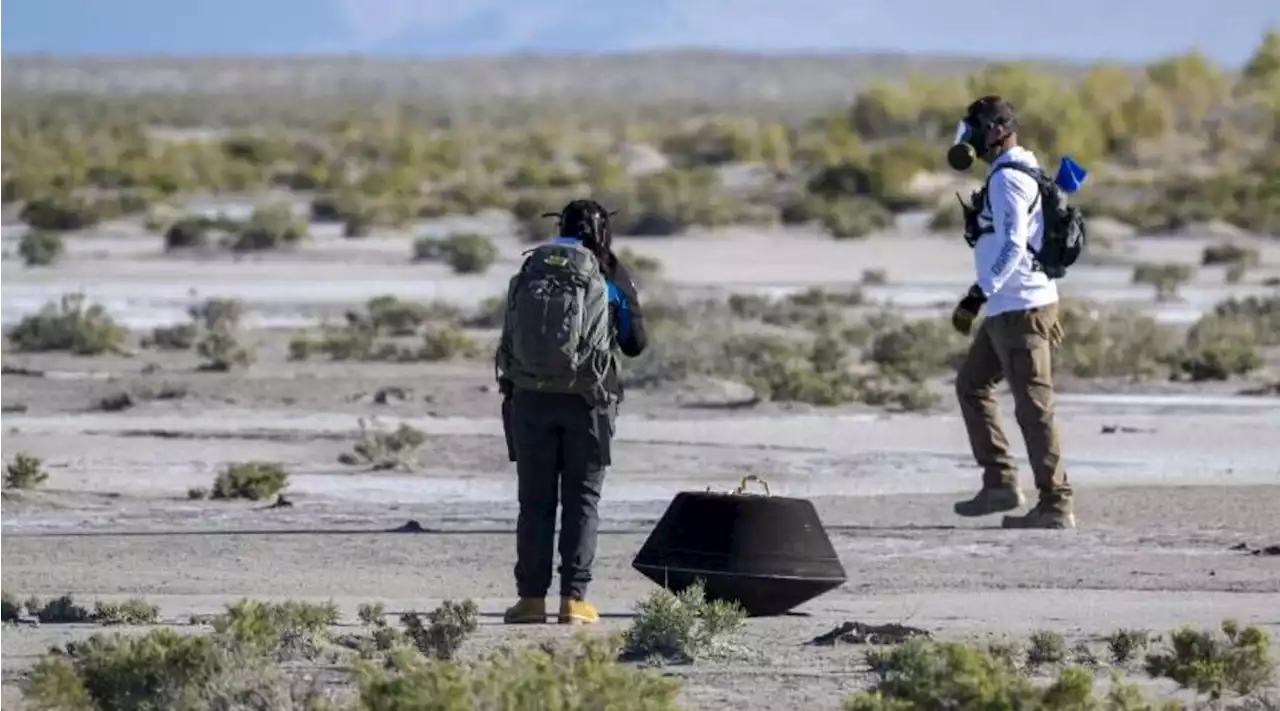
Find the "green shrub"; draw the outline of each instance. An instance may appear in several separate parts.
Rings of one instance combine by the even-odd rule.
[[[703,656],[721,654],[726,651],[725,642],[745,626],[746,613],[738,604],[730,602],[706,600],[704,584],[699,580],[678,593],[660,587],[636,605],[636,618],[624,635],[623,656],[635,659],[655,658],[680,663],[690,663]]]
[[[1231,243],[1223,243],[1223,244],[1207,246],[1203,249],[1202,254],[1201,264],[1207,266],[1224,264],[1229,265],[1239,265],[1245,267],[1257,267],[1260,262],[1260,256],[1258,250],[1254,248],[1244,247]]]
[[[248,221],[241,225],[232,238],[230,245],[233,250],[239,252],[261,251],[294,246],[309,238],[309,234],[306,223],[294,216],[289,205],[264,205],[256,208]]]
[[[860,289],[855,288],[845,292],[830,292],[821,288],[814,287],[801,292],[792,294],[780,299],[772,299],[761,295],[739,294],[730,294],[727,304],[731,313],[737,318],[760,321],[777,326],[800,326],[821,332],[827,327],[837,325],[841,319],[839,309],[862,305],[865,301],[865,296]]]
[[[339,618],[337,606],[332,603],[312,603],[289,600],[281,602],[262,602],[245,599],[226,605],[224,612],[207,621],[216,634],[235,642],[244,652],[285,656],[300,651],[305,655],[314,650],[317,643],[327,639],[331,627],[337,623]],[[302,646],[301,650],[287,648],[294,645]]]
[[[1262,367],[1263,359],[1259,347],[1259,338],[1254,324],[1241,316],[1222,316],[1211,314],[1200,319],[1188,332],[1185,344],[1173,358],[1176,371],[1195,381],[1214,380],[1226,380],[1235,375],[1243,375]]]
[[[1189,282],[1195,274],[1193,268],[1184,264],[1169,263],[1165,264],[1142,264],[1135,266],[1131,280],[1135,284],[1145,284],[1155,288],[1157,301],[1165,301],[1176,298],[1180,287]]]
[[[199,329],[193,324],[179,324],[172,326],[153,328],[151,337],[142,343],[143,347],[156,348],[163,350],[183,351],[191,349],[195,344],[199,335]]]
[[[1116,377],[1139,378],[1165,373],[1169,359],[1178,347],[1176,334],[1150,317],[1133,311],[1122,309],[1115,310],[1064,301],[1060,308],[1060,319],[1065,336],[1054,360],[1054,368],[1081,378]]]
[[[254,461],[229,464],[216,478],[211,489],[211,498],[217,500],[245,499],[253,501],[263,500],[275,496],[287,486],[288,472],[278,463]]]
[[[1214,699],[1220,699],[1225,692],[1231,691],[1242,695],[1251,693],[1270,682],[1274,672],[1274,664],[1269,657],[1269,639],[1266,631],[1252,625],[1242,629],[1233,620],[1222,622],[1220,635],[1208,630],[1196,630],[1189,627],[1180,628],[1170,635],[1168,648],[1148,655],[1146,661],[1146,670],[1151,676],[1169,678],[1185,688],[1191,688]]]
[[[428,361],[440,361],[458,358],[474,358],[480,354],[480,346],[473,337],[461,329],[450,326],[441,328],[432,328],[427,330],[423,337],[423,343],[418,355],[421,360]]]
[[[716,227],[738,223],[759,223],[772,208],[766,205],[752,206],[739,197],[727,194],[714,170],[700,168],[689,170],[668,170],[641,178],[619,194],[606,199],[606,204],[617,205],[618,214],[613,217],[612,226],[615,235],[656,236],[674,235],[693,227]]]
[[[135,399],[126,391],[122,391],[117,393],[103,397],[97,400],[94,407],[95,410],[105,412],[118,412],[126,410],[135,406]]]
[[[782,203],[780,210],[780,221],[785,225],[805,225],[820,220],[827,211],[828,200],[822,197],[806,194],[786,198]]]
[[[543,216],[549,213],[558,213],[567,200],[558,195],[538,195],[536,196],[523,196],[516,200],[512,208],[512,216],[516,226],[517,236],[524,242],[530,243],[541,242],[557,236],[559,223],[554,218]]]
[[[847,350],[837,339],[823,335],[810,342],[799,342],[773,336],[735,335],[724,341],[720,348],[720,356],[714,367],[721,374],[740,379],[752,387],[762,397],[779,402],[799,402],[821,406],[839,405],[857,400],[858,381],[847,369]]]
[[[265,603],[242,599],[209,620],[210,634],[183,634],[168,628],[150,629],[144,634],[99,634],[54,650],[35,664],[22,686],[24,701],[33,707],[67,711],[100,708],[122,711],[146,711],[155,708],[236,708],[246,705],[264,708],[336,708],[322,684],[299,684],[290,671],[300,663],[333,665],[319,653],[334,654],[332,627],[339,620],[335,606],[299,602]],[[575,708],[613,708],[618,711],[676,711],[677,683],[616,662],[621,639],[576,637],[571,641],[524,648],[506,647],[473,664],[441,660],[456,651],[459,633],[475,627],[475,605],[469,601],[433,611],[431,625],[409,626],[424,635],[436,634],[425,656],[388,625],[374,629],[380,655],[360,661],[339,655],[337,667],[351,665],[356,698],[342,708],[542,708],[565,711]]]
[[[53,624],[74,624],[88,622],[93,618],[87,609],[75,603],[71,595],[67,594],[51,600],[32,611],[42,623]]]
[[[883,372],[915,381],[920,381],[958,365],[968,348],[967,340],[955,332],[946,319],[931,319],[907,320],[885,313],[872,318],[869,323],[873,336],[864,357],[866,361],[876,364]]]
[[[876,268],[874,269],[864,269],[861,278],[861,284],[867,286],[885,285],[889,281],[887,272],[883,269]]]
[[[216,639],[184,635],[162,627],[141,636],[96,634],[85,641],[71,644],[66,652],[45,657],[35,664],[23,685],[23,694],[28,703],[44,708],[73,709],[112,709],[118,711],[142,711],[147,708],[183,708],[183,702],[194,705],[196,698],[215,696],[214,686],[235,678],[228,670],[234,655]],[[242,663],[238,671],[251,671],[251,665]]]
[[[238,367],[246,367],[252,364],[255,356],[251,350],[240,343],[231,329],[220,326],[205,333],[196,344],[196,351],[201,360],[199,370],[210,372],[226,372]]]
[[[49,266],[60,260],[65,253],[65,243],[61,235],[56,232],[32,229],[24,234],[19,245],[19,254],[26,266]]]
[[[160,611],[159,607],[141,598],[134,597],[117,603],[108,603],[97,600],[92,617],[93,621],[103,625],[147,625],[156,624],[159,620]]]
[[[478,274],[486,272],[495,261],[498,254],[497,249],[491,240],[485,235],[470,233],[456,233],[448,236],[441,246],[442,258],[457,274]]]
[[[77,355],[89,356],[120,351],[128,332],[116,323],[100,304],[86,305],[83,294],[70,294],[61,296],[58,302],[46,304],[38,313],[24,317],[8,334],[9,341],[17,351],[32,352],[67,351]]]
[[[928,224],[928,229],[935,232],[947,232],[955,230],[964,231],[964,214],[961,206],[950,201],[945,201],[937,206],[931,215]]]
[[[443,261],[445,255],[444,244],[444,240],[439,238],[427,236],[423,236],[415,239],[412,250],[412,261],[416,263],[432,262]]]
[[[274,662],[291,658],[296,652],[315,653],[315,641],[327,633],[327,626],[336,620],[336,608],[302,603],[264,604],[241,600],[213,619],[213,635],[184,635],[169,628],[155,628],[141,635],[96,634],[84,641],[72,642],[38,661],[21,686],[26,702],[38,708],[79,709],[114,709],[120,711],[146,711],[150,709],[193,709],[238,707],[242,700],[250,700],[255,708],[320,708],[324,693],[295,686]]]
[[[500,329],[505,321],[506,307],[506,294],[486,298],[467,316],[462,321],[462,325],[469,328],[484,329]]]
[[[628,271],[638,286],[644,286],[658,279],[662,272],[663,266],[660,260],[640,254],[626,246],[617,252],[616,257]]]
[[[1263,297],[1231,298],[1216,305],[1212,314],[1225,319],[1234,319],[1246,321],[1253,325],[1260,344],[1268,346],[1280,345],[1280,295]]]
[[[874,232],[893,226],[894,220],[892,213],[880,203],[864,198],[850,198],[828,202],[820,218],[823,228],[837,239],[865,237]]]
[[[1120,629],[1108,636],[1107,642],[1112,664],[1123,665],[1137,658],[1139,654],[1147,648],[1151,640],[1151,635],[1147,630],[1133,629]]]
[[[366,305],[367,318],[355,318],[358,325],[371,327],[376,333],[397,336],[415,335],[422,326],[432,322],[441,322],[452,323],[462,319],[461,309],[454,305],[439,301],[426,303],[401,300],[393,295],[382,295],[369,300]]]
[[[7,623],[16,621],[22,613],[22,606],[16,599],[8,593],[0,593],[0,623]]]
[[[164,233],[164,243],[166,251],[183,249],[204,248],[210,246],[211,241],[210,236],[219,227],[218,220],[201,215],[193,215],[181,218],[168,226]]]
[[[1243,281],[1248,268],[1242,263],[1233,263],[1228,266],[1224,273],[1224,281],[1228,284],[1237,284]]]
[[[1064,662],[1067,656],[1066,641],[1060,633],[1049,630],[1037,630],[1031,634],[1027,654],[1027,666],[1034,667],[1049,664],[1058,664]]]
[[[6,467],[3,488],[8,489],[34,489],[44,484],[49,476],[44,472],[42,459],[18,452]]]
[[[208,330],[214,330],[219,328],[232,329],[238,327],[246,309],[243,303],[237,299],[217,298],[210,298],[188,308],[188,315],[198,327]]]
[[[379,602],[373,603],[363,603],[358,606],[357,613],[357,617],[361,624],[367,626],[378,626],[386,623],[385,616],[385,606]]]
[[[503,647],[475,665],[433,661],[402,651],[394,651],[385,661],[360,663],[355,674],[360,701],[366,708],[389,711],[396,709],[547,709],[551,711],[566,711],[570,709],[609,709],[613,711],[677,711],[678,682],[617,663],[618,640],[577,636],[571,640],[555,642],[536,647]]]
[[[43,197],[32,200],[25,205],[19,215],[20,219],[36,230],[65,231],[79,230],[94,226],[102,219],[101,209],[98,204],[82,198],[64,195],[55,197]]]
[[[877,664],[878,681],[870,691],[857,693],[844,702],[845,711],[904,711],[908,709],[953,709],[957,711],[980,711],[984,709],[1040,709],[1044,711],[1066,711],[1090,708],[1093,694],[1092,676],[1083,670],[1075,668],[1065,669],[1050,686],[1040,687],[985,651],[962,643],[945,643],[922,639],[915,639],[891,649]]]

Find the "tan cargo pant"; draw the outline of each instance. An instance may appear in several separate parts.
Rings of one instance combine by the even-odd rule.
[[[984,320],[957,375],[956,390],[973,455],[983,470],[983,487],[1016,487],[1017,471],[1008,440],[1000,424],[995,388],[1002,379],[1008,381],[1015,405],[1015,416],[1025,442],[1042,508],[1070,511],[1072,494],[1062,462],[1059,435],[1056,420],[1050,355],[1061,343],[1063,335],[1057,303],[1028,310],[1002,313]]]

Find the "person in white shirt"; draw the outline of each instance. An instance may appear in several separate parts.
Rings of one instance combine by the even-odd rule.
[[[970,104],[947,158],[953,168],[964,170],[977,158],[989,166],[986,186],[977,195],[967,218],[966,238],[973,248],[976,281],[952,313],[954,328],[968,336],[979,311],[985,307],[985,317],[958,372],[955,386],[973,456],[983,471],[982,488],[975,497],[955,504],[957,515],[973,517],[1011,511],[1025,504],[1008,439],[1001,428],[995,390],[1001,380],[1008,381],[1015,405],[1015,416],[1027,448],[1040,501],[1026,514],[1004,516],[1004,528],[1074,528],[1073,495],[1063,466],[1055,409],[1050,354],[1062,342],[1057,286],[1038,265],[1034,252],[1043,244],[1044,219],[1038,182],[1025,170],[1040,170],[1035,154],[1017,144],[1017,123],[1012,105],[997,96],[986,96]]]

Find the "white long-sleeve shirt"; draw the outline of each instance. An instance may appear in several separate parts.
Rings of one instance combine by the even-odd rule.
[[[1005,312],[1030,309],[1057,302],[1059,298],[1056,283],[1039,270],[1033,269],[1034,258],[1027,248],[1040,249],[1043,242],[1043,218],[1042,201],[1038,199],[1038,186],[1032,177],[1014,169],[995,170],[1001,164],[1014,161],[1034,168],[1039,166],[1035,154],[1019,145],[1008,150],[991,165],[987,199],[978,218],[980,229],[992,228],[978,239],[973,250],[978,285],[987,297],[985,308],[988,317]]]

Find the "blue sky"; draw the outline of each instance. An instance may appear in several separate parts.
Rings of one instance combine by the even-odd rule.
[[[35,52],[54,54],[277,54],[350,52],[383,55],[451,56],[519,51],[570,52],[705,47],[775,52],[865,50],[958,53],[992,57],[1039,56],[1086,60],[1142,61],[1196,47],[1219,62],[1237,66],[1244,62],[1269,26],[1280,27],[1280,0],[1077,0],[1073,3],[1019,0],[990,3],[921,0],[7,0],[0,25],[4,53]]]

